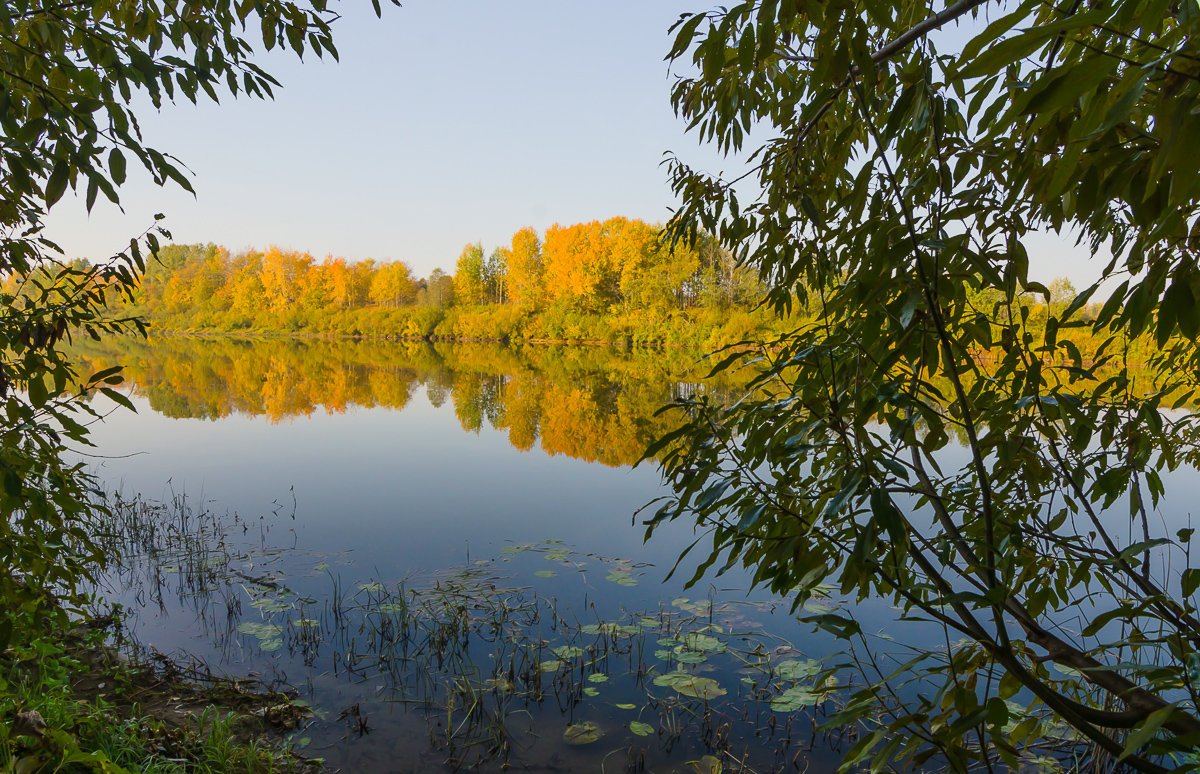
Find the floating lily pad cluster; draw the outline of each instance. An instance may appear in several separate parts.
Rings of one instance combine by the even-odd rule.
[[[668,687],[683,695],[707,701],[726,695],[727,691],[714,679],[698,676],[682,671],[674,671],[655,677],[653,683],[657,686]]]
[[[580,632],[589,635],[596,635],[601,634],[609,636],[623,636],[628,637],[640,634],[643,630],[642,626],[634,625],[626,625],[610,622],[604,622],[596,624],[590,624],[580,627]]]
[[[238,632],[256,638],[260,649],[266,652],[270,652],[280,649],[283,644],[281,637],[283,630],[281,626],[269,623],[242,622],[237,628]]]

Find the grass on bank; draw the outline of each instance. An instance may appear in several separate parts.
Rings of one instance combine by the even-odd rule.
[[[7,774],[37,774],[81,772],[167,774],[255,774],[311,770],[314,765],[278,749],[259,735],[265,730],[261,719],[207,703],[204,690],[114,657],[94,633],[81,639],[61,632],[49,632],[30,641],[8,647],[0,655],[0,772]]]

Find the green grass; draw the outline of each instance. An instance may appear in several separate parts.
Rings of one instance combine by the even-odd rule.
[[[38,774],[84,772],[167,774],[254,774],[302,770],[303,762],[261,741],[237,742],[237,718],[212,706],[188,723],[175,726],[142,714],[139,706],[120,700],[131,676],[119,666],[106,668],[100,675],[47,638],[7,649],[0,657],[0,773]],[[107,691],[84,699],[75,687],[79,678],[86,673]],[[19,713],[36,712],[45,724],[39,733],[19,733],[30,724],[21,723]]]

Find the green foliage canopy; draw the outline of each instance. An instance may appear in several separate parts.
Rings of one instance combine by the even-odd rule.
[[[824,614],[811,620],[844,639],[866,684],[830,722],[869,724],[844,764],[937,761],[959,771],[1001,762],[1015,768],[1044,752],[1068,724],[1074,751],[1153,772],[1194,765],[1200,740],[1200,625],[1195,598],[1200,576],[1189,550],[1192,530],[1157,517],[1165,471],[1197,463],[1197,416],[1182,409],[1196,387],[1200,303],[1200,11],[1195,0],[1075,0],[1063,2],[757,0],[679,19],[670,58],[679,71],[672,102],[693,131],[746,163],[755,192],[668,159],[681,204],[670,228],[678,239],[707,230],[771,286],[766,300],[782,313],[804,304],[816,317],[765,348],[731,354],[715,368],[744,367],[753,377],[746,400],[726,408],[698,399],[681,402],[690,423],[659,442],[675,493],[648,522],[693,518],[713,541],[698,575],[719,561],[753,567],[758,582],[804,600],[820,583],[833,583],[852,600],[879,597],[945,630],[946,649],[927,649],[893,672],[852,614]],[[1031,279],[1026,240],[1037,229],[1077,235],[1101,264],[1100,279],[1035,323],[1020,296],[1052,293]],[[1125,345],[1144,331],[1156,337],[1155,390],[1133,389]],[[1060,332],[1087,325],[1103,344],[1088,360]],[[964,24],[966,43],[943,52],[944,30]],[[1079,309],[1111,291],[1094,320],[1080,320]]]

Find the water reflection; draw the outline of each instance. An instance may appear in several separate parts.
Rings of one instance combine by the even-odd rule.
[[[126,558],[106,579],[106,598],[128,610],[127,630],[137,641],[223,672],[296,688],[315,713],[291,739],[302,753],[323,756],[334,769],[370,772],[461,770],[549,772],[619,770],[829,771],[853,738],[815,728],[843,699],[813,673],[827,648],[787,613],[790,603],[765,592],[749,594],[746,574],[735,567],[717,585],[683,589],[691,564],[672,580],[666,575],[694,535],[665,533],[647,547],[629,515],[662,491],[652,466],[626,470],[670,421],[655,412],[672,397],[694,393],[704,369],[690,352],[640,353],[591,348],[168,338],[80,348],[82,370],[124,363],[139,413],[117,412],[95,432],[104,480],[144,486],[158,475],[197,495],[157,504],[134,501],[117,508],[108,553]],[[265,512],[250,505],[256,496],[284,503]]]
[[[511,348],[493,344],[300,340],[246,340],[163,337],[150,342],[134,341],[82,345],[76,351],[82,370],[95,371],[121,363],[135,393],[145,397],[154,411],[167,417],[219,419],[235,415],[265,416],[274,423],[319,412],[342,413],[354,408],[404,409],[420,386],[435,408],[449,402],[463,430],[479,432],[484,426],[506,431],[511,445],[525,451],[537,445],[546,452],[611,466],[633,465],[653,438],[670,429],[671,418],[655,414],[668,400],[694,392],[705,371],[693,352],[634,352],[604,348],[533,345]],[[725,392],[729,385],[711,381],[704,389]]]

